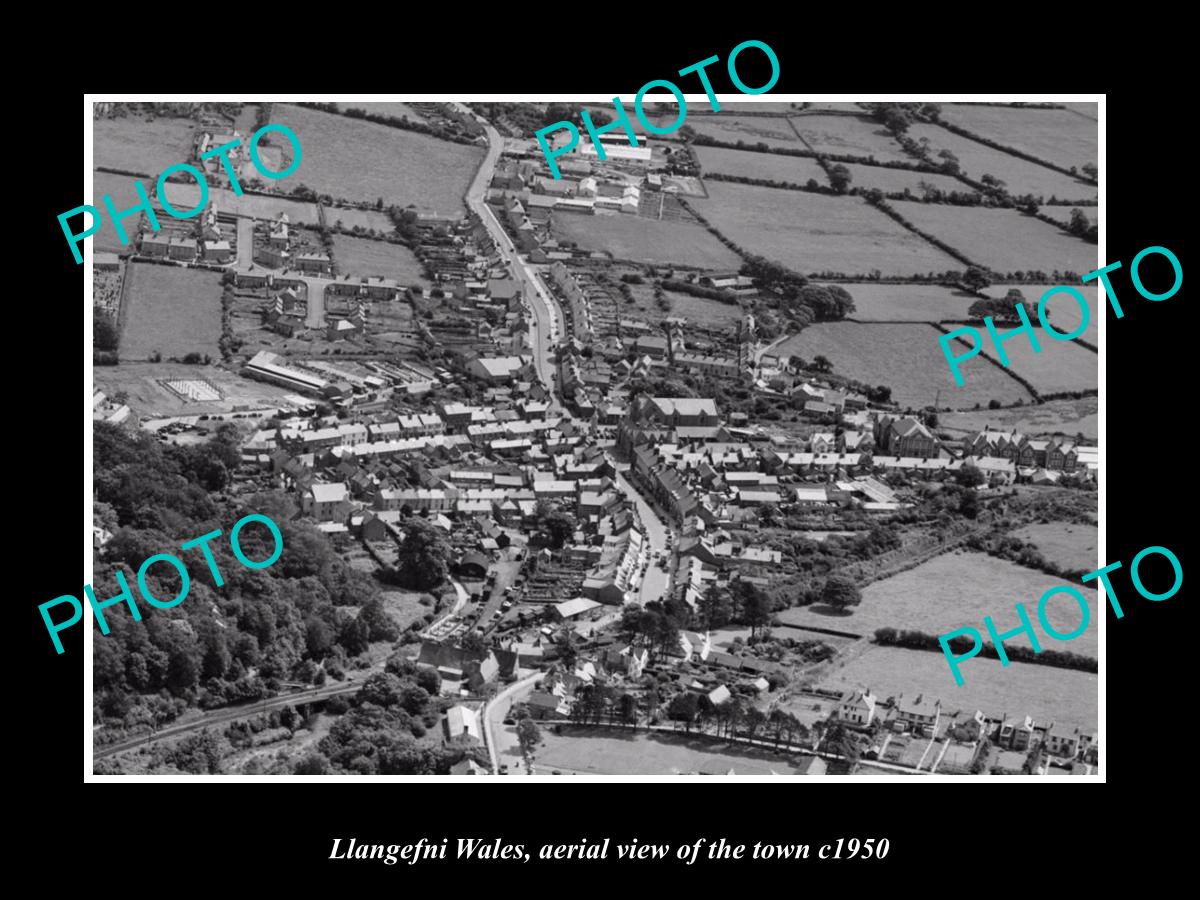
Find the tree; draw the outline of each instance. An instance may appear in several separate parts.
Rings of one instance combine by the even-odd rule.
[[[94,307],[93,312],[93,342],[96,349],[103,351],[114,351],[118,349],[119,333],[111,317]]]
[[[980,291],[991,284],[990,273],[981,267],[975,266],[969,266],[964,273],[962,280],[963,284],[973,291]]]
[[[683,691],[672,698],[667,708],[667,716],[676,721],[684,722],[686,730],[690,732],[692,725],[696,718],[698,710],[698,696],[690,691]]]
[[[982,472],[974,466],[968,466],[964,465],[957,472],[955,477],[958,484],[968,488],[973,488],[983,484],[986,480]]]
[[[835,164],[828,171],[829,180],[834,189],[839,193],[845,193],[848,189],[852,180],[852,175],[848,167],[842,164]]]
[[[416,590],[427,591],[437,587],[445,581],[448,574],[448,563],[450,549],[442,530],[418,517],[410,517],[404,521],[405,535],[399,549],[397,569],[397,575],[402,585]]]
[[[733,611],[733,598],[728,586],[713,582],[708,588],[697,604],[697,611],[700,617],[700,624],[706,631],[722,627],[732,621]]]
[[[840,610],[844,610],[852,606],[857,606],[861,601],[861,593],[855,582],[846,577],[834,575],[826,579],[821,591],[820,598],[821,602]]]
[[[817,355],[814,359],[811,366],[812,370],[818,372],[827,373],[833,371],[833,364],[824,355]]]
[[[323,754],[313,751],[298,761],[293,770],[294,775],[324,775],[332,773],[332,768],[328,759]]]
[[[540,729],[532,718],[523,718],[517,726],[517,737],[524,756],[530,756],[533,750],[542,741]]]
[[[750,589],[744,592],[742,599],[742,613],[741,617],[744,623],[751,627],[751,637],[756,636],[758,629],[769,623],[773,609],[770,597],[756,586],[748,583]]]
[[[1080,167],[1081,171],[1092,180],[1094,181],[1098,179],[1098,167],[1094,164],[1089,162],[1084,164]]]

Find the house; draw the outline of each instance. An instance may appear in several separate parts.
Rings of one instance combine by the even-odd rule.
[[[912,417],[895,418],[886,415],[876,422],[875,444],[887,455],[924,458],[935,456],[938,448],[937,440],[922,423]]]
[[[140,252],[144,255],[159,258],[164,258],[168,256],[170,247],[170,239],[164,235],[153,233],[144,233],[141,239]]]
[[[1002,748],[1019,751],[1027,750],[1032,743],[1035,730],[1034,722],[1029,716],[1025,716],[1021,721],[1016,721],[1005,716],[996,729],[994,736],[994,742]]]
[[[191,260],[195,258],[197,254],[197,241],[192,238],[171,238],[169,245],[169,256],[171,259],[184,260]]]
[[[639,424],[647,425],[656,424],[666,426],[710,426],[719,424],[718,413],[715,401],[711,399],[688,398],[644,397],[634,416]]]
[[[839,702],[834,712],[834,717],[839,721],[862,727],[870,726],[875,717],[877,698],[868,690],[864,691],[854,691],[844,696]]]
[[[1068,730],[1068,728],[1055,723],[1045,732],[1044,743],[1046,751],[1053,756],[1074,759],[1080,748],[1080,734],[1079,729]]]
[[[978,741],[986,733],[987,721],[982,711],[976,710],[973,714],[969,714],[964,711],[959,713],[952,721],[948,729],[948,734],[957,741],[966,743]]]
[[[334,483],[330,484],[314,483],[304,495],[302,503],[304,512],[321,522],[341,521],[349,511],[349,491],[346,483]]]
[[[478,741],[482,741],[477,712],[460,704],[451,707],[446,710],[443,722],[446,740],[450,741],[462,735],[466,735]]]
[[[522,368],[526,365],[527,359],[518,356],[492,357],[488,358],[480,357],[471,360],[467,365],[467,372],[475,377],[488,382],[495,383],[511,382]]]
[[[724,685],[720,685],[708,693],[708,699],[714,706],[718,706],[723,703],[729,701],[732,695],[728,687]]]
[[[915,699],[908,700],[901,696],[895,704],[893,726],[896,731],[911,731],[915,736],[935,736],[941,715],[940,700],[932,700],[919,693]]]
[[[295,264],[297,269],[304,272],[308,272],[327,273],[331,271],[332,266],[330,257],[327,254],[320,253],[316,254],[300,254],[295,257]]]
[[[533,718],[537,719],[554,718],[552,717],[564,718],[570,715],[570,707],[565,699],[555,694],[544,691],[535,690],[531,693],[526,701],[526,707]]]

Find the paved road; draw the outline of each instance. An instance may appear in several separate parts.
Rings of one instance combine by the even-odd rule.
[[[94,753],[94,759],[99,759],[152,744],[165,739],[177,737],[205,728],[259,715],[268,710],[282,706],[303,704],[326,699],[338,695],[357,691],[362,686],[360,682],[348,679],[345,683],[299,691],[277,697],[229,708],[215,710],[190,723],[167,727],[153,734],[96,749]]]
[[[543,677],[543,673],[539,671],[508,686],[494,697],[484,708],[483,716],[486,739],[493,775],[499,775],[499,761],[497,747],[497,735],[501,733],[501,729],[509,726],[502,726],[502,719],[507,715],[513,704],[521,700],[530,693],[539,680]],[[510,764],[510,773],[517,774],[520,768],[513,768]]]

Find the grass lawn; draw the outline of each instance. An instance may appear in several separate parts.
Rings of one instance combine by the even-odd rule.
[[[884,647],[875,647],[830,674],[820,687],[835,690],[869,689],[881,698],[902,694],[912,698],[918,694],[941,699],[943,715],[979,709],[989,716],[1031,716],[1039,723],[1056,722],[1088,728],[1096,728],[1098,716],[1098,676],[1090,673],[1044,666],[1013,663],[1005,669],[997,659],[973,658],[962,665],[963,685],[956,685],[943,653]]]
[[[892,206],[918,228],[938,238],[976,262],[1001,273],[1036,270],[1048,273],[1071,271],[1081,275],[1099,267],[1097,246],[1062,232],[1056,227],[1011,209],[991,209],[893,200]]]
[[[104,220],[100,231],[91,238],[95,251],[122,252],[131,252],[136,243],[137,219],[131,216],[122,222],[130,238],[130,245],[122,245],[107,212],[102,197],[109,194],[117,210],[127,209],[140,202],[134,184],[140,180],[133,177],[101,172],[93,172],[93,194],[90,204],[100,209]],[[74,233],[82,232],[84,216],[80,215],[70,220]],[[148,195],[153,190],[153,185],[148,187],[143,183]]]
[[[784,116],[726,116],[723,112],[708,116],[689,116],[685,124],[692,127],[696,132],[727,143],[742,141],[750,145],[762,142],[769,146],[802,149],[802,145]],[[655,123],[658,127],[667,127],[677,114],[673,111],[660,117]]]
[[[938,285],[910,284],[890,284],[874,282],[840,283],[852,296],[855,304],[854,319],[868,321],[935,321],[965,319],[970,305],[977,298],[963,292]]]
[[[792,123],[810,148],[821,153],[871,158],[883,161],[913,161],[881,124],[866,117],[816,115],[792,116]]]
[[[1026,108],[1009,108],[970,103],[960,104],[942,104],[941,117],[946,121],[1001,144],[1068,168],[1097,163],[1098,124],[1069,110]]]
[[[957,157],[963,174],[977,181],[985,174],[993,175],[1006,183],[1008,191],[1015,195],[1034,194],[1047,200],[1052,196],[1068,200],[1094,199],[1099,195],[1096,187],[1056,171],[989,147],[976,141],[955,134],[935,125],[917,123],[910,126],[907,133],[916,141],[928,138],[934,159],[940,150],[947,149]],[[1080,165],[1087,160],[1079,160]]]
[[[962,264],[856,197],[838,197],[730,183],[707,181],[710,199],[690,201],[723,234],[747,250],[783,264],[803,274],[835,273],[866,274],[878,269],[883,275],[904,275],[962,269]]]
[[[402,630],[407,630],[412,622],[423,620],[424,616],[433,610],[432,606],[427,607],[420,604],[420,599],[426,595],[419,593],[399,591],[383,591],[381,595],[384,607],[399,624]]]
[[[878,189],[886,193],[899,193],[907,189],[916,197],[924,196],[920,186],[922,182],[929,184],[936,188],[947,191],[969,192],[971,188],[956,179],[944,175],[910,170],[849,163],[841,163],[851,171],[851,187],[870,188]]]
[[[1099,355],[1073,342],[1056,342],[1039,329],[1037,333],[1041,352],[1035,353],[1026,334],[1021,334],[1005,342],[1003,346],[1009,359],[1009,368],[1027,380],[1042,393],[1096,389],[1098,385]],[[980,356],[967,361],[960,366],[967,383],[986,368],[996,368],[993,364]],[[985,352],[994,358],[1000,358],[990,340],[980,328],[985,340]],[[996,329],[1001,336],[1012,334],[1014,329]]]
[[[334,258],[341,273],[359,276],[378,276],[395,279],[403,285],[425,285],[432,284],[424,278],[421,265],[411,250],[402,245],[387,242],[333,234]]]
[[[999,628],[1018,623],[1013,604],[1021,601],[1036,624],[1036,601],[1050,588],[1063,584],[1063,580],[983,553],[951,552],[934,558],[914,568],[873,583],[862,589],[863,602],[848,615],[840,615],[821,605],[791,608],[779,614],[781,621],[791,624],[831,628],[870,635],[878,628],[889,627],[942,634],[967,625],[982,630],[983,616],[991,615]],[[1077,639],[1065,642],[1046,637],[1038,624],[1039,639],[1043,647],[1097,657],[1098,638],[1094,590],[1086,588],[1080,590],[1089,600],[1093,615],[1088,629]],[[1048,602],[1046,616],[1059,632],[1069,632],[1080,624],[1079,608],[1068,595]],[[1061,530],[1065,523],[1054,523],[1043,528]],[[1028,646],[1028,639],[1020,638],[1017,642]],[[1079,530],[1084,526],[1068,526]]]
[[[344,109],[359,109],[371,114],[395,117],[406,117],[413,121],[420,122],[428,121],[419,113],[403,102],[345,101],[338,103],[338,107]]]
[[[610,252],[614,258],[654,264],[675,264],[714,269],[738,269],[741,259],[698,224],[652,220],[641,216],[625,215],[584,215],[572,213],[556,213],[553,217],[553,233],[557,239],[574,241],[587,250]]]
[[[316,204],[275,196],[244,194],[239,197],[231,191],[221,188],[209,187],[209,202],[220,211],[257,219],[273,220],[285,212],[292,224],[318,225],[319,221]],[[192,182],[172,183],[166,186],[167,199],[178,208],[186,210],[194,208],[200,200],[199,188]]]
[[[902,405],[918,408],[937,402],[939,406],[959,409],[970,408],[977,402],[986,407],[991,398],[1006,403],[1031,399],[1027,390],[993,364],[981,365],[964,376],[965,385],[957,388],[937,341],[940,333],[933,327],[915,324],[865,324],[839,322],[814,325],[787,339],[776,350],[781,355],[798,355],[810,361],[817,355],[825,355],[833,364],[835,373],[873,385],[891,386],[893,399]]]
[[[175,164],[187,162],[191,155],[193,136],[197,126],[193,120],[180,118],[157,118],[149,120],[141,116],[97,119],[93,123],[93,165],[115,168],[125,171],[140,172],[155,181],[163,169]]]
[[[828,186],[829,182],[824,169],[814,159],[706,146],[696,146],[695,151],[701,165],[702,172],[706,174],[717,173],[728,175],[804,184],[813,178],[823,187]]]
[[[1032,524],[1012,533],[1014,537],[1034,543],[1047,559],[1065,568],[1093,570],[1101,565],[1098,552],[1098,532],[1096,526],[1057,522],[1043,524]]]
[[[300,168],[289,178],[323,193],[354,200],[374,201],[381,196],[387,204],[414,205],[421,212],[459,217],[464,213],[462,199],[484,153],[483,149],[439,140],[430,136],[286,104],[276,104],[272,120],[289,126],[298,136],[304,151]]]
[[[327,222],[332,226],[340,221],[343,227],[352,228],[359,226],[365,229],[372,229],[381,234],[388,234],[394,231],[394,225],[385,213],[373,210],[367,210],[351,208],[327,208],[325,212]]]
[[[219,358],[218,342],[221,330],[220,273],[160,265],[136,264],[128,267],[126,277],[129,281],[126,297],[127,310],[123,314],[123,331],[119,350],[121,360],[146,360],[157,350],[166,359],[172,357],[181,358],[191,352],[207,353],[215,359]],[[197,367],[195,377],[202,377],[204,369]]]
[[[772,771],[781,775],[804,774],[791,765],[788,757],[755,748],[687,735],[640,731],[632,732],[617,729],[571,728],[565,726],[563,735],[556,735],[548,728],[542,728],[544,743],[536,749],[534,763],[541,775],[556,769],[566,773],[622,775],[668,775],[695,772],[724,775],[732,768],[737,775],[770,775]]]
[[[1072,211],[1077,209],[1084,213],[1091,224],[1096,224],[1098,217],[1098,206],[1093,206],[1043,205],[1039,207],[1039,212],[1065,224],[1070,224]]]
[[[939,415],[939,427],[946,430],[966,432],[977,431],[989,426],[1003,430],[1014,428],[1032,436],[1058,434],[1072,436],[1081,432],[1085,438],[1096,440],[1098,436],[1098,397],[1085,397],[1078,400],[1058,400],[1039,405],[996,410],[964,411]]]

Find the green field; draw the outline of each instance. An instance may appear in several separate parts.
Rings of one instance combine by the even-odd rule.
[[[221,275],[216,272],[161,265],[135,264],[128,267],[126,277],[129,281],[122,313],[123,331],[120,344],[120,360],[145,360],[158,351],[164,359],[181,358],[192,351],[219,358],[218,342],[221,330]],[[202,377],[203,369],[197,368],[195,377]]]
[[[103,223],[100,231],[91,238],[94,251],[131,252],[136,245],[137,218],[131,216],[122,223],[130,238],[130,245],[122,245],[111,222],[102,199],[103,195],[109,194],[117,210],[127,209],[140,202],[134,186],[140,179],[103,172],[93,172],[93,192],[91,204],[102,211]],[[70,221],[76,233],[83,230],[83,217],[79,216]],[[143,183],[148,195],[153,189],[152,185],[148,187]]]
[[[209,202],[221,211],[258,219],[274,220],[281,214],[287,214],[292,224],[317,225],[319,220],[315,203],[303,202],[282,197],[256,194],[244,194],[240,197],[226,189],[211,187],[209,191]],[[169,201],[179,209],[193,209],[200,200],[200,190],[192,181],[167,184],[165,192]]]
[[[877,628],[889,627],[941,634],[966,626],[983,630],[982,617],[990,614],[998,626],[1018,624],[1013,604],[1021,601],[1036,623],[1038,599],[1050,588],[1063,584],[1063,580],[983,553],[961,552],[944,553],[914,568],[872,583],[862,589],[862,602],[847,615],[838,614],[821,605],[793,608],[779,613],[780,620],[788,624],[836,629],[871,636]],[[1079,637],[1067,643],[1046,637],[1038,625],[1042,647],[1097,657],[1098,637],[1095,590],[1081,589],[1092,608],[1091,626]],[[1081,619],[1077,604],[1067,595],[1049,602],[1046,617],[1058,631],[1066,633],[1076,629]],[[1061,531],[1066,527],[1082,532],[1086,526],[1067,526],[1062,522],[1037,527]],[[1094,540],[1096,528],[1087,525]],[[1026,637],[1016,642],[1028,646]]]
[[[963,686],[956,685],[946,659],[942,653],[885,647],[874,647],[833,672],[820,684],[822,688],[844,690],[869,688],[876,696],[884,698],[901,694],[911,698],[919,694],[941,700],[944,715],[961,709],[970,713],[978,709],[990,716],[1032,716],[1039,725],[1052,721],[1087,728],[1096,728],[1098,716],[1098,676],[1092,673],[1016,662],[1004,668],[998,660],[977,657],[962,664]]]
[[[805,184],[813,178],[823,187],[827,187],[829,182],[824,170],[814,159],[706,146],[698,146],[694,148],[704,174],[718,173],[728,175],[801,184]]]
[[[1094,570],[1100,566],[1098,547],[1098,531],[1096,526],[1061,522],[1051,522],[1030,525],[1014,532],[1012,536],[1034,543],[1049,561],[1069,570]]]
[[[321,193],[358,201],[374,201],[381,196],[386,203],[417,207],[418,212],[459,217],[464,213],[463,198],[485,150],[440,140],[421,134],[286,104],[274,106],[273,121],[287,125],[296,133],[304,150],[300,168],[288,178],[295,184],[304,184]]]
[[[384,234],[391,233],[394,229],[394,225],[385,213],[373,210],[350,208],[327,208],[325,212],[327,222],[333,227],[340,221],[343,227],[352,229],[357,226],[367,229],[374,229],[377,233]]]
[[[920,229],[943,241],[977,263],[1000,273],[1035,271],[1048,273],[1071,271],[1081,275],[1098,267],[1097,246],[1063,232],[1056,227],[1011,209],[995,209],[900,201],[892,201],[893,208]]]
[[[405,117],[417,122],[427,122],[422,115],[406,104],[401,102],[346,101],[338,102],[338,107],[344,109],[359,109],[371,114],[396,117],[396,118]]]
[[[340,272],[357,276],[376,276],[396,279],[402,285],[427,285],[432,284],[424,278],[422,267],[411,250],[402,245],[387,242],[333,234],[333,255]]]
[[[1057,400],[1042,404],[998,410],[968,411],[940,414],[939,427],[945,430],[967,432],[977,431],[990,427],[1002,430],[1015,429],[1032,436],[1058,434],[1072,436],[1080,433],[1093,442],[1098,438],[1098,397],[1085,397],[1078,400]]]
[[[941,119],[1001,144],[1067,168],[1097,163],[1098,124],[1069,110],[995,107],[983,104],[950,104],[942,104]]]
[[[908,321],[928,321],[957,320],[966,318],[969,307],[975,298],[961,291],[939,285],[911,284],[891,284],[874,282],[840,283],[852,295],[856,309],[852,317],[857,320]]]
[[[174,164],[188,162],[191,156],[193,138],[197,125],[193,120],[178,118],[159,118],[148,120],[140,116],[96,119],[93,123],[93,164],[142,174],[155,181],[163,169]],[[147,185],[147,191],[152,190],[152,185]]]
[[[709,199],[691,201],[696,209],[727,237],[752,253],[760,254],[804,274],[837,273],[866,275],[877,269],[884,275],[906,276],[921,273],[963,269],[962,264],[856,197],[839,197],[712,181],[708,182]]]
[[[741,264],[740,258],[698,224],[662,221],[627,214],[607,215],[586,215],[559,211],[553,215],[553,234],[556,239],[573,241],[587,250],[610,252],[614,258],[654,264],[676,263],[681,265],[717,269],[737,269]]]
[[[802,149],[802,145],[784,116],[748,116],[726,115],[722,112],[709,116],[690,116],[685,124],[692,127],[696,132],[726,143],[735,143],[741,141],[749,145],[764,143],[769,146]],[[660,127],[668,127],[675,116],[673,112],[659,117],[655,124]]]
[[[1051,196],[1071,200],[1095,199],[1098,195],[1097,188],[1070,176],[992,148],[973,140],[955,134],[935,125],[916,123],[910,126],[907,133],[915,140],[928,139],[935,162],[939,150],[947,149],[957,157],[963,174],[977,181],[986,173],[1006,182],[1008,192],[1016,195],[1032,194],[1048,200]]]
[[[1098,220],[1098,206],[1080,206],[1044,205],[1039,207],[1039,212],[1044,215],[1066,224],[1070,223],[1073,210],[1078,209],[1087,216],[1088,220],[1091,224],[1096,224]]]
[[[866,159],[873,158],[883,161],[913,161],[881,124],[866,117],[808,114],[791,117],[793,124],[809,148],[825,154],[854,156]]]
[[[944,175],[896,168],[848,163],[841,163],[851,171],[851,187],[881,190],[886,193],[901,193],[907,189],[915,197],[921,197],[925,194],[920,186],[923,182],[940,190],[949,191],[971,192],[971,188],[956,179]]]
[[[1073,342],[1060,342],[1052,339],[1039,329],[1035,329],[1041,350],[1035,354],[1028,336],[1022,333],[1003,342],[1003,346],[1009,361],[1009,369],[1027,380],[1041,393],[1055,393],[1065,391],[1094,390],[1098,388],[1099,355]],[[960,364],[963,378],[968,382],[986,369],[995,367],[992,363],[979,356]],[[999,356],[989,337],[980,329],[984,339],[984,352],[998,361]],[[1014,329],[998,328],[998,334],[1002,336],[1014,334]]]
[[[995,366],[981,367],[966,374],[964,387],[956,387],[948,366],[937,342],[940,333],[930,326],[914,324],[863,324],[840,322],[814,325],[787,339],[776,351],[782,355],[798,355],[810,362],[817,355],[825,355],[833,364],[835,373],[873,385],[889,385],[892,389],[892,399],[904,406],[919,408],[935,403],[942,407],[969,408],[979,403],[986,407],[992,398],[1004,403],[1030,399],[1029,392]]]

